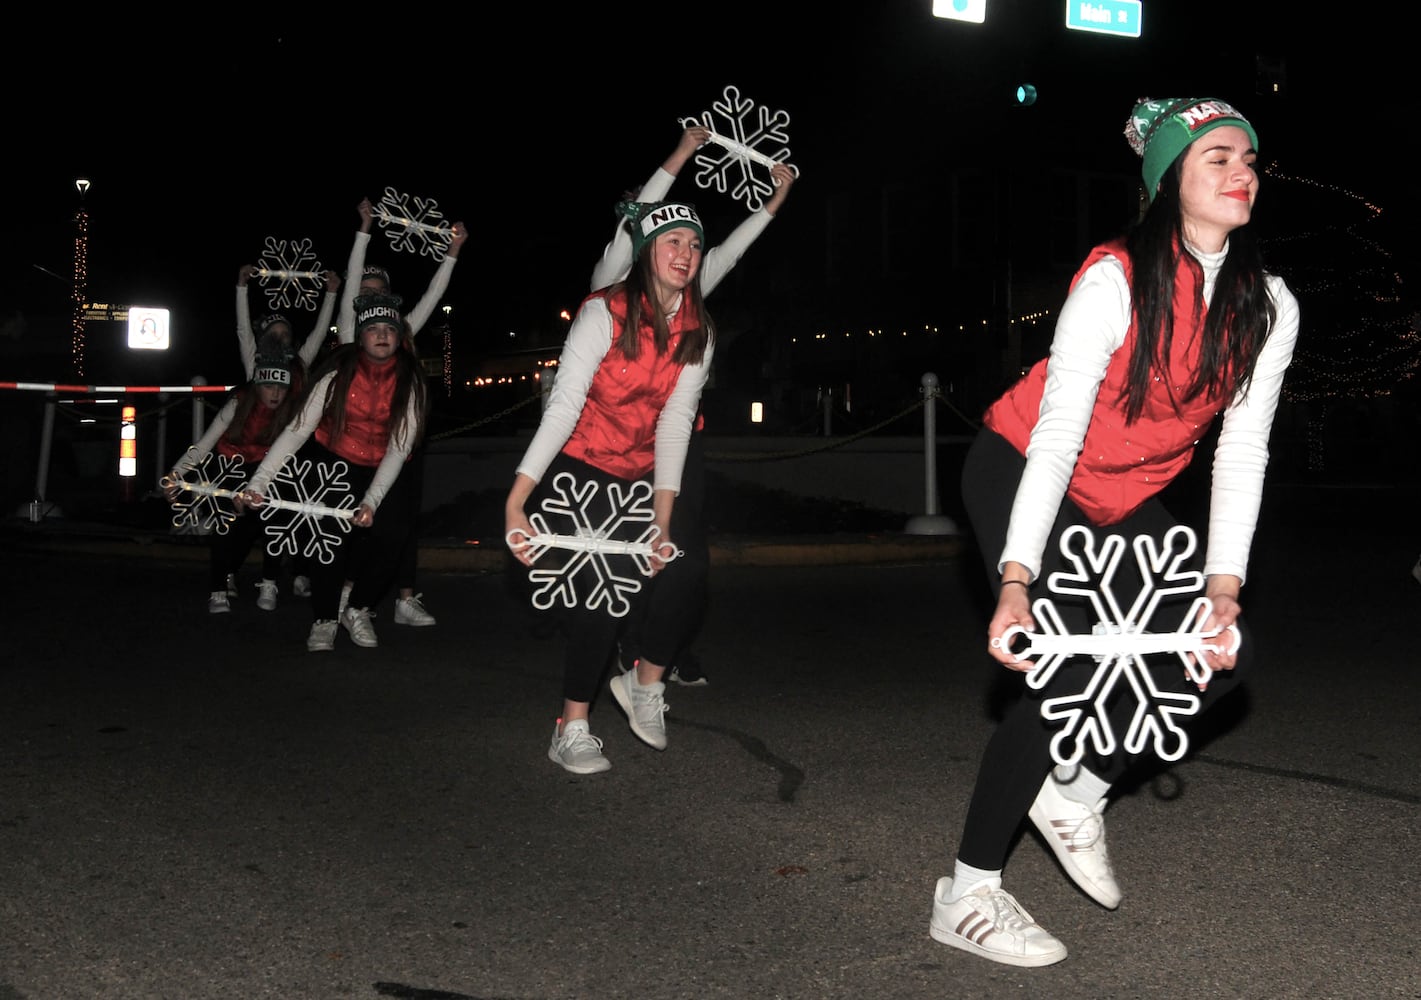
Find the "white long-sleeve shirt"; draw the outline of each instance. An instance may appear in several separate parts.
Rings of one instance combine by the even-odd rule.
[[[212,452],[222,435],[230,425],[239,402],[238,394],[233,394],[215,416],[198,441],[191,445],[174,466],[172,471],[182,474],[198,467]]]
[[[1067,298],[1055,328],[1040,414],[1027,446],[1025,470],[1017,490],[999,570],[1010,560],[1028,567],[1034,580],[1040,572],[1043,552],[1081,450],[1097,395],[1112,355],[1123,346],[1131,318],[1130,288],[1122,264],[1114,257],[1106,257],[1085,271]],[[1268,442],[1287,367],[1291,361],[1299,330],[1298,302],[1280,277],[1269,276],[1265,283],[1277,311],[1273,327],[1259,355],[1246,395],[1237,395],[1224,411],[1214,458],[1204,574],[1229,574],[1245,579],[1269,455]],[[1227,244],[1222,252],[1211,254],[1188,248],[1204,269],[1204,301],[1211,301],[1218,272],[1227,253]]]

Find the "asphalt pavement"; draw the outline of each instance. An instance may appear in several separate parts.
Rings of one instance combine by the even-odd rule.
[[[985,590],[970,539],[720,539],[707,621],[696,646],[711,684],[667,690],[670,747],[661,754],[638,742],[605,692],[591,720],[614,767],[604,775],[570,776],[545,756],[560,701],[560,643],[511,589],[497,557],[426,553],[421,587],[435,627],[394,626],[388,603],[377,610],[378,649],[355,648],[342,633],[332,654],[305,651],[310,605],[284,591],[275,612],[255,608],[255,559],[231,614],[208,615],[201,545],[11,521],[4,525],[0,604],[0,1000],[211,1000],[667,998],[1421,998],[1421,893],[1418,654],[1417,489],[1269,488],[1244,604],[1260,647],[1259,669],[1234,706],[1224,706],[1181,761],[1141,771],[1106,812],[1124,903],[1105,912],[1072,886],[1033,832],[1023,833],[1006,868],[1006,885],[1071,951],[1064,963],[1033,971],[989,963],[934,942],[927,934],[934,882],[949,871],[979,753],[1013,677],[984,656]]]

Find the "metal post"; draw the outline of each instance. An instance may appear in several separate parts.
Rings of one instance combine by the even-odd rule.
[[[166,442],[167,420],[167,408],[166,403],[169,399],[168,393],[158,393],[159,407],[157,438],[155,448],[155,470],[152,482],[157,483],[168,470],[164,464],[167,448]]]
[[[192,435],[190,443],[194,444],[201,439],[205,429],[203,393],[192,392]],[[205,378],[199,375],[191,379],[191,386],[204,386],[208,383]],[[160,475],[165,474],[167,470],[160,470]]]
[[[832,404],[833,394],[832,387],[826,387],[821,390],[821,394],[823,418],[823,436],[828,437],[832,436]]]
[[[48,516],[50,506],[46,502],[47,482],[51,456],[54,421],[58,399],[54,393],[47,393],[43,418],[34,500],[29,506],[29,520],[35,524]]]
[[[924,418],[925,514],[911,517],[905,527],[905,533],[923,535],[958,535],[958,530],[952,519],[941,514],[938,494],[936,460],[936,401],[939,394],[939,380],[935,373],[927,372],[921,378],[921,392],[925,399]]]

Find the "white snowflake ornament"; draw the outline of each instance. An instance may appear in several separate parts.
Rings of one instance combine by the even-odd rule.
[[[264,504],[259,508],[269,537],[267,552],[274,557],[285,554],[315,557],[324,565],[331,565],[342,540],[342,535],[349,533],[357,505],[347,476],[348,466],[344,461],[322,462],[291,456],[286,460],[268,488]]]
[[[1086,598],[1099,621],[1091,635],[1069,634],[1050,598],[1039,598],[1031,607],[1041,633],[1012,625],[992,645],[1013,650],[1017,661],[1038,657],[1025,682],[1040,691],[1070,658],[1088,653],[1098,664],[1082,692],[1042,700],[1041,713],[1045,721],[1064,723],[1051,741],[1052,760],[1067,766],[1079,763],[1090,745],[1104,757],[1114,753],[1118,743],[1107,713],[1107,704],[1119,697],[1132,697],[1135,707],[1124,741],[1125,752],[1137,756],[1153,741],[1155,753],[1163,760],[1175,761],[1187,753],[1188,739],[1179,719],[1197,714],[1201,703],[1197,696],[1159,690],[1143,657],[1153,654],[1174,653],[1187,677],[1203,691],[1213,672],[1202,660],[1203,652],[1225,652],[1225,647],[1212,642],[1221,632],[1202,628],[1213,610],[1208,597],[1195,598],[1172,633],[1147,631],[1162,599],[1203,591],[1204,574],[1184,567],[1198,545],[1194,533],[1186,525],[1171,528],[1158,548],[1151,536],[1137,536],[1132,547],[1143,584],[1128,608],[1121,606],[1112,587],[1127,546],[1124,537],[1110,534],[1098,548],[1091,529],[1076,524],[1061,534],[1060,551],[1072,568],[1051,574],[1046,583],[1052,593]],[[1230,626],[1228,652],[1237,652],[1240,640],[1238,626]]]
[[[378,220],[393,251],[420,254],[441,263],[452,243],[453,228],[440,210],[436,201],[402,194],[387,186],[380,202],[373,207],[374,218]]]
[[[160,484],[165,490],[174,486],[180,491],[170,504],[174,512],[173,523],[176,532],[187,534],[227,533],[238,514],[233,503],[234,488],[245,482],[244,461],[240,455],[228,456],[214,451],[192,467],[181,471],[179,477],[164,476]]]
[[[768,171],[778,163],[787,163],[790,156],[788,129],[790,118],[786,111],[769,109],[743,97],[735,86],[726,86],[722,95],[700,118],[689,117],[679,120],[683,128],[699,124],[711,132],[709,144],[698,149],[693,159],[697,168],[694,178],[698,187],[715,189],[745,203],[752,212],[759,211],[776,186]]]
[[[680,555],[657,545],[660,530],[653,524],[652,485],[639,480],[627,488],[615,482],[608,484],[604,501],[598,505],[599,483],[593,480],[580,482],[570,473],[562,472],[553,478],[553,495],[544,498],[541,509],[528,517],[536,532],[531,537],[515,529],[505,539],[514,552],[528,551],[535,563],[554,548],[572,552],[560,566],[530,568],[528,575],[534,589],[532,604],[542,611],[559,604],[570,609],[581,605],[592,611],[601,608],[614,617],[623,617],[631,610],[631,598],[643,588],[641,580],[616,570],[628,558],[641,578],[652,574],[652,558],[661,549],[661,561],[670,561]],[[560,534],[549,530],[549,517],[562,522],[570,530]],[[637,525],[648,526],[638,532]]]
[[[325,277],[319,261],[311,250],[311,239],[286,240],[268,237],[258,261],[256,273],[271,310],[292,309],[315,310],[325,288]]]

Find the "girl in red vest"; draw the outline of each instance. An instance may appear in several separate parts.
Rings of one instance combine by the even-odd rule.
[[[342,584],[346,576],[350,536],[338,533],[341,541],[330,565],[313,559],[311,576],[313,623],[306,646],[312,651],[333,650],[338,625],[344,627],[358,646],[378,646],[369,609],[389,590],[404,533],[418,513],[413,476],[402,476],[407,457],[423,433],[427,404],[425,382],[401,313],[399,296],[369,295],[356,299],[356,343],[339,346],[312,374],[311,385],[301,410],[276,440],[242,492],[239,506],[261,507],[263,494],[288,457],[300,451],[301,458],[331,466],[344,461],[354,495],[360,498],[353,521],[356,530],[369,529],[368,547],[344,611],[338,611]]]
[[[299,358],[283,355],[255,355],[250,382],[236,391],[214,418],[202,438],[190,448],[169,476],[173,483],[216,452],[229,457],[241,456],[246,467],[256,466],[266,456],[275,437],[294,414],[299,403],[302,366]],[[236,575],[261,533],[260,517],[237,516],[224,533],[216,532],[210,537],[210,594],[207,608],[211,614],[230,612],[230,599],[237,596]],[[258,584],[257,606],[264,610],[276,609],[281,559],[263,550],[262,578]],[[170,500],[176,498],[180,489],[165,482],[164,491]]]
[[[1240,597],[1262,493],[1271,426],[1298,332],[1298,304],[1281,279],[1266,272],[1249,224],[1259,184],[1256,130],[1233,107],[1217,99],[1142,100],[1134,108],[1125,132],[1141,163],[1148,208],[1124,236],[1093,249],[1075,277],[1056,326],[1050,353],[989,408],[963,468],[963,496],[997,601],[987,631],[987,653],[1012,671],[1030,671],[1033,660],[1018,661],[1000,639],[1011,626],[1037,631],[1030,604],[1052,572],[1068,568],[1057,543],[1068,526],[1086,525],[1097,535],[1150,536],[1158,541],[1177,523],[1157,495],[1188,465],[1215,418],[1222,417],[1214,453],[1207,531],[1201,568],[1212,609],[1204,630],[1241,626]],[[1002,885],[1004,862],[1023,819],[1029,819],[1075,884],[1097,904],[1114,910],[1122,896],[1106,851],[1103,817],[1107,793],[1132,761],[1121,748],[1109,756],[1090,752],[1073,768],[1054,767],[1050,744],[1058,729],[1042,721],[1042,700],[1080,691],[1088,674],[1072,666],[1057,670],[1039,692],[1023,689],[985,748],[951,876],[938,880],[930,925],[932,938],[991,960],[1018,966],[1044,966],[1066,958],[1066,947],[1036,922]],[[1179,662],[1151,664],[1158,690],[1198,695],[1204,711],[1238,686],[1238,667],[1252,652],[1247,634],[1237,651],[1202,654],[1214,677],[1202,691],[1184,675]],[[1051,595],[1067,632],[1089,635],[1095,622],[1086,603]],[[1128,556],[1111,588],[1126,601],[1142,584]],[[1134,706],[1122,697],[1109,706],[1112,729],[1124,734]]]
[[[703,227],[692,205],[672,202],[625,202],[619,207],[628,220],[633,243],[633,265],[625,280],[587,296],[571,325],[542,420],[519,466],[505,506],[505,532],[535,535],[528,514],[556,496],[555,479],[564,471],[605,499],[649,479],[657,538],[651,565],[654,574],[706,573],[694,551],[677,556],[670,529],[694,422],[713,355],[713,326],[704,306],[700,285]],[[562,708],[547,752],[550,759],[572,773],[587,774],[611,767],[589,725],[590,709],[625,619],[574,600],[572,606],[556,605],[566,641]],[[609,685],[635,736],[659,751],[667,747],[663,674],[696,625],[699,603],[665,601],[642,623],[637,668],[613,677]],[[516,559],[532,567],[529,551],[511,543]],[[637,537],[647,524],[628,525],[621,537]],[[648,595],[645,586],[630,598],[634,604]]]

